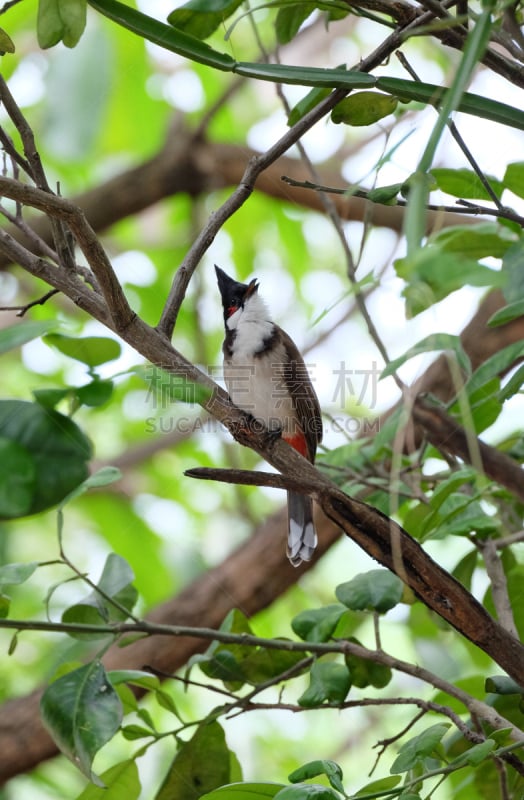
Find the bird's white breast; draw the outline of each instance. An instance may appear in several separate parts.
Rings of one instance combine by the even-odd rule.
[[[247,307],[234,313],[227,321],[229,329],[237,331],[232,345],[231,354],[224,359],[224,378],[232,401],[240,408],[260,420],[271,430],[280,429],[284,432],[295,432],[295,412],[291,396],[283,378],[283,365],[287,357],[284,345],[278,338],[274,339],[275,325],[266,317],[267,311],[261,299],[253,297]],[[269,350],[264,350],[264,345],[272,340],[272,346]],[[265,319],[260,315],[264,311]]]

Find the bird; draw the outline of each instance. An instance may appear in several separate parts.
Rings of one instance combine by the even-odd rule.
[[[269,431],[279,435],[312,464],[323,433],[320,405],[305,363],[296,346],[288,334],[272,321],[268,307],[258,292],[259,283],[256,278],[246,284],[236,281],[215,264],[215,268],[223,309],[225,336],[223,344],[224,378],[231,401],[239,408],[264,425]],[[295,568],[305,561],[310,561],[318,543],[313,517],[312,501],[310,497],[288,490],[288,523],[287,556]]]

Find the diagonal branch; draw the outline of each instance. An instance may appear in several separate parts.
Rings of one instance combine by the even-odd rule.
[[[467,463],[472,463],[471,451],[467,432],[443,409],[429,403],[420,397],[415,400],[412,412],[414,421],[422,426],[429,441],[439,450],[457,456]],[[487,476],[505,487],[517,498],[524,502],[524,473],[521,466],[509,456],[477,438],[478,450],[480,456],[481,466]]]
[[[177,271],[157,328],[167,337],[171,337],[186,290],[193,273],[201,259],[226,221],[245,203],[253,191],[257,179],[264,171],[286,152],[318,121],[328,113],[347,93],[343,90],[335,90],[330,96],[321,102],[290,129],[266,153],[251,157],[241,179],[233,193],[219,209],[213,213],[205,226],[191,247]]]
[[[8,177],[0,176],[0,194],[23,204],[44,212],[51,218],[65,223],[74,235],[87,261],[96,277],[111,319],[111,327],[117,332],[126,328],[135,316],[128,303],[122,288],[104,249],[81,209],[72,202],[36,187],[24,185]],[[67,282],[72,271],[53,267],[30,253],[4,231],[2,239],[4,253],[36,275],[35,268],[44,272],[49,283],[56,288],[63,290],[62,283]],[[32,258],[33,266],[29,268],[29,262]],[[83,292],[94,294],[86,288]]]

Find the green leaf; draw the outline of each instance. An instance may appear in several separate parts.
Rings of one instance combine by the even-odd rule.
[[[294,38],[302,24],[314,11],[317,4],[316,2],[298,2],[290,5],[284,5],[278,9],[275,25],[275,30],[278,43],[282,45],[288,43]]]
[[[431,174],[435,180],[439,189],[444,192],[458,198],[471,199],[481,199],[487,201],[491,201],[491,196],[486,190],[478,175],[471,170],[464,168],[459,169],[441,168],[431,168]],[[504,183],[490,175],[486,175],[490,185],[498,197],[500,197],[504,188]]]
[[[463,557],[452,571],[452,574],[466,589],[471,590],[473,575],[477,566],[479,555],[477,550],[472,550]]]
[[[283,784],[263,783],[255,783],[248,782],[244,783],[234,783],[219,787],[219,788],[201,796],[200,800],[267,800],[267,798],[274,798],[277,793],[283,788]]]
[[[220,70],[229,71],[252,78],[282,83],[334,88],[361,88],[372,86],[406,100],[419,100],[436,104],[442,101],[447,91],[436,85],[393,78],[376,78],[361,72],[336,69],[306,68],[275,64],[255,64],[244,62],[236,62],[228,55],[214,50],[197,39],[158,21],[115,0],[89,0],[89,5],[122,26],[166,49],[197,62]],[[458,106],[458,110],[524,130],[524,112],[511,106],[464,92]]]
[[[198,656],[193,660],[208,677],[221,680],[230,688],[238,688],[245,683],[256,685],[286,672],[303,660],[304,654],[243,645],[214,642],[203,655]],[[243,633],[252,635],[252,631],[246,618],[237,608],[228,614],[220,628],[221,631],[239,634]]]
[[[84,32],[86,22],[87,0],[58,0],[60,14],[64,25],[64,31],[62,39],[65,46],[71,48],[75,47]]]
[[[482,494],[480,493],[473,497],[460,493],[452,493],[441,506],[437,518],[432,520],[434,524],[433,530],[429,523],[425,527],[424,538],[443,538],[450,535],[469,536],[474,530],[479,534],[489,534],[498,532],[501,524],[497,516],[490,516],[484,512],[481,502]]]
[[[118,554],[110,553],[107,558],[99,581],[97,585],[101,592],[94,590],[83,600],[66,609],[62,615],[62,622],[72,624],[106,625],[111,622],[121,621],[127,619],[136,602],[138,595],[137,591],[133,585],[134,575],[126,561]],[[81,633],[70,632],[72,637],[82,639],[92,639],[103,638],[107,636],[107,632],[95,633]],[[114,600],[122,609],[109,601]]]
[[[141,792],[141,787],[136,759],[130,759],[115,765],[101,774],[102,787],[91,784],[86,787],[75,800],[138,800]]]
[[[330,94],[330,88],[312,88],[291,110],[288,117],[288,126],[292,126],[301,119],[311,110]]]
[[[507,584],[507,590],[515,622],[520,639],[524,640],[524,564],[517,564],[509,569],[506,576]]]
[[[227,746],[223,729],[217,721],[201,723],[192,738],[187,742],[181,745],[172,762],[160,789],[156,795],[154,800],[172,800],[172,798],[184,798],[184,800],[197,800],[207,793],[227,783],[230,779],[230,752]]]
[[[399,603],[402,597],[404,584],[396,575],[385,569],[376,569],[368,572],[359,574],[349,581],[336,587],[335,593],[337,597],[344,605],[352,610],[359,610],[370,609],[383,614]]]
[[[369,74],[353,70],[347,70],[343,68],[322,68],[294,66],[271,63],[265,63],[235,62],[232,69],[236,74],[255,79],[284,83],[290,85],[296,85],[334,88],[338,87],[350,89],[371,87],[377,85],[377,80]]]
[[[18,585],[23,583],[31,577],[39,565],[39,562],[33,561],[35,562],[19,563],[13,563],[0,566],[0,587],[3,587],[11,585]]]
[[[294,632],[302,639],[306,641],[321,643],[329,640],[344,613],[346,613],[346,609],[343,605],[337,604],[332,604],[316,609],[308,609],[302,612],[292,620],[291,625]]]
[[[202,40],[207,38],[219,28],[238,8],[242,4],[242,0],[190,0],[183,5],[178,7],[168,15],[168,23],[178,30]]]
[[[478,367],[468,380],[465,387],[468,397],[471,397],[477,389],[488,384],[493,377],[501,376],[519,361],[524,355],[524,343],[521,341],[517,341],[501,349],[491,356]]]
[[[505,276],[501,271],[497,271],[481,264],[458,253],[445,251],[440,245],[433,244],[417,250],[410,256],[396,260],[394,265],[398,276],[409,282],[402,294],[406,297],[406,312],[410,319],[464,286],[465,284],[473,286],[502,287],[505,281]]]
[[[112,670],[108,673],[108,677],[114,687],[123,683],[130,683],[139,686],[148,690],[156,690],[159,686],[159,680],[154,674],[140,670],[125,669],[121,670]]]
[[[330,788],[325,786],[314,784],[299,784],[301,785],[289,786],[284,788],[275,796],[275,800],[339,800],[339,795]]]
[[[211,678],[222,680],[225,684],[239,688],[246,681],[246,676],[243,663],[251,657],[252,648],[246,645],[222,644],[214,641],[204,655],[197,656],[195,660],[204,674]],[[226,617],[220,628],[221,632],[242,633],[253,634],[246,617],[237,609],[233,609]]]
[[[59,11],[59,0],[39,0],[38,8],[37,27],[37,33],[39,46],[44,49],[52,47],[61,41],[64,31],[64,26]]]
[[[494,675],[486,678],[485,687],[486,692],[504,695],[518,694],[520,695],[524,694],[524,689],[511,678],[505,675]]]
[[[156,700],[160,706],[168,711],[179,719],[181,719],[178,709],[174,700],[172,696],[167,692],[161,689],[157,689],[155,693]]]
[[[311,667],[310,676],[310,685],[297,701],[300,706],[308,708],[314,708],[326,702],[331,703],[339,703],[344,701],[351,687],[351,681],[349,673],[345,665],[330,661],[317,660]]]
[[[301,662],[305,658],[303,653],[260,647],[251,647],[251,652],[249,656],[242,661],[243,680],[253,685],[263,683],[280,675],[287,672]],[[302,673],[297,671],[297,675]]]
[[[93,662],[70,672],[54,681],[45,691],[40,702],[40,708],[43,721],[59,749],[92,781],[100,786],[102,782],[92,773],[92,763],[95,755],[114,735],[120,727],[122,716],[121,704],[117,694],[108,679],[104,668],[100,661]]]
[[[165,49],[200,63],[225,71],[232,71],[236,62],[228,55],[215,50],[199,40],[199,39],[163,23],[115,0],[88,0],[90,6],[121,26]]]
[[[472,746],[462,754],[452,761],[451,764],[454,765],[466,763],[474,767],[478,766],[481,763],[493,752],[497,745],[493,739],[489,738],[484,741]]]
[[[422,512],[419,516],[418,525],[412,528],[416,533],[417,539],[425,539],[431,536],[437,537],[446,535],[448,525],[455,514],[459,514],[461,510],[467,507],[474,499],[473,491],[478,475],[472,467],[463,467],[451,474],[451,476],[440,482],[429,499],[429,504],[422,504]],[[456,492],[461,488],[463,492]],[[459,523],[458,528],[464,525]]]
[[[497,258],[502,258],[514,248],[516,244],[512,235],[503,228],[491,223],[466,226],[457,226],[441,231],[429,238],[430,243],[441,248],[444,252],[458,253],[469,259],[481,259],[489,256]],[[507,285],[507,276],[504,280],[504,293]]]
[[[309,780],[323,774],[327,777],[332,787],[344,795],[344,787],[342,782],[343,774],[341,767],[335,762],[331,760],[316,760],[307,763],[291,773],[288,778],[291,783],[296,783]]]
[[[32,506],[36,483],[36,464],[26,448],[4,436],[0,436],[0,518],[6,519],[20,517],[29,513]]]
[[[466,485],[470,485],[476,480],[477,472],[471,467],[465,466],[451,473],[449,477],[439,482],[429,500],[429,505],[431,509],[437,511],[448,497],[459,488]]]
[[[386,666],[350,653],[345,654],[345,663],[350,673],[352,686],[359,688],[365,688],[371,685],[377,688],[384,688],[391,681],[392,675],[391,669]],[[353,636],[348,641],[360,644]]]
[[[439,107],[438,119],[429,137],[415,173],[416,179],[411,186],[406,210],[404,227],[407,243],[408,259],[419,251],[426,224],[426,207],[429,190],[426,175],[432,166],[437,148],[443,133],[450,120],[452,113],[460,107],[472,74],[487,46],[493,22],[490,9],[483,9],[467,35],[460,61],[454,71],[453,79],[449,90],[443,97]]]
[[[461,341],[459,336],[443,333],[433,333],[418,342],[410,348],[401,356],[389,362],[381,374],[380,378],[382,379],[392,374],[401,366],[406,362],[417,355],[428,352],[449,350],[454,354],[462,370],[470,374],[471,370],[469,359],[463,349]]]
[[[448,409],[451,414],[461,416],[462,414],[462,424],[466,427],[470,427],[472,422],[474,431],[479,434],[494,423],[498,418],[502,410],[502,400],[500,390],[500,379],[497,377],[493,377],[484,384],[472,391],[468,391],[468,388],[466,384],[466,391],[468,407],[468,412],[464,412],[458,400],[453,403]]]
[[[20,322],[0,330],[0,355],[18,347],[47,333],[57,326],[57,321],[46,320],[44,321],[30,321]]]
[[[507,165],[502,184],[520,198],[524,198],[524,161],[512,162]]]
[[[384,778],[373,781],[364,786],[355,793],[354,797],[358,797],[363,796],[368,797],[379,796],[398,785],[398,784],[401,779],[399,776],[389,776]]]
[[[30,500],[24,500],[25,509],[21,514],[22,499],[18,501],[20,505],[16,513],[5,514],[5,518],[9,518],[33,514],[56,505],[75,487],[85,479],[88,471],[87,464],[92,452],[90,442],[73,421],[57,412],[43,408],[40,404],[14,400],[2,400],[0,404],[0,441],[8,440],[24,450],[28,453],[34,465],[34,480]],[[23,472],[25,492],[30,486],[29,470],[29,462],[24,458],[25,467]],[[21,459],[21,452],[17,451]]]
[[[424,759],[434,754],[435,749],[439,744],[450,726],[447,722],[431,726],[418,735],[406,742],[401,748],[390,769],[391,774],[399,774],[413,769],[424,762]]]
[[[0,55],[4,55],[7,53],[11,53],[11,54],[15,52],[15,46],[11,38],[7,32],[2,28],[0,28]]]
[[[155,733],[151,728],[147,728],[134,724],[122,726],[121,732],[124,738],[129,741],[133,741],[144,738],[148,738],[155,737]]]
[[[502,263],[502,271],[506,277],[506,281],[503,287],[503,294],[508,304],[493,315],[488,322],[489,326],[494,326],[507,323],[520,316],[524,315],[524,280],[522,267],[522,263],[524,255],[524,242],[522,239],[512,244],[505,252]]]
[[[44,49],[52,47],[61,41],[68,47],[75,47],[85,29],[87,0],[39,0],[37,24],[38,45]]]
[[[354,126],[367,126],[376,122],[394,112],[397,106],[398,100],[390,95],[368,91],[354,93],[342,100],[331,112],[331,121],[336,124],[342,123]]]
[[[113,382],[108,380],[100,380],[97,376],[93,381],[81,387],[55,388],[34,390],[33,394],[36,401],[46,408],[54,409],[62,400],[69,397],[75,407],[83,405],[91,407],[98,407],[109,401],[113,391]]]
[[[524,315],[524,300],[520,300],[509,304],[500,309],[490,317],[487,324],[491,327],[495,327],[506,324]]]
[[[375,87],[394,95],[404,102],[417,101],[438,107],[447,96],[450,90],[438,85],[385,76],[376,79]],[[487,119],[524,130],[524,114],[521,110],[499,102],[470,93],[465,92],[460,99],[457,110],[478,117]]]
[[[383,204],[389,204],[395,201],[404,184],[402,183],[398,183],[382,187],[378,187],[367,192],[367,199],[373,202]]]
[[[105,337],[92,337],[76,338],[67,336],[60,334],[52,333],[43,337],[43,341],[50,346],[55,348],[65,355],[83,363],[92,368],[113,360],[117,358],[121,355],[121,346],[116,340]]]
[[[75,388],[74,392],[79,403],[91,407],[98,407],[108,402],[111,397],[113,390],[113,382],[109,380],[104,380],[96,379],[91,382],[83,386]]]
[[[53,388],[49,389],[43,389],[33,390],[33,395],[36,402],[37,402],[45,408],[54,409],[62,400],[71,395],[71,389],[67,388],[63,389],[59,388]]]
[[[11,599],[9,596],[4,594],[0,590],[0,619],[6,619],[8,616],[10,611]],[[17,635],[16,632],[11,643],[12,647],[9,648],[8,655],[11,655],[15,648],[17,643]]]
[[[97,472],[91,475],[64,498],[60,504],[60,508],[64,508],[66,504],[80,496],[90,489],[99,488],[109,485],[121,479],[122,475],[121,471],[116,467],[110,466],[106,466],[100,468]]]

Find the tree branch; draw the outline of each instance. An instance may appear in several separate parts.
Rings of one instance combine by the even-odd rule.
[[[271,165],[286,152],[318,121],[324,117],[348,92],[342,90],[335,90],[329,96],[303,117],[270,148],[263,154],[251,157],[242,176],[233,193],[219,209],[213,213],[195,241],[177,271],[167,300],[157,327],[167,338],[171,338],[181,304],[191,277],[202,257],[212,243],[216,235],[226,222],[247,200],[253,191],[257,178]]]
[[[0,176],[0,194],[16,201],[44,212],[51,218],[67,223],[95,276],[105,300],[107,311],[111,319],[111,327],[117,332],[126,328],[135,316],[129,305],[109,259],[100,242],[81,209],[73,203],[37,187],[26,186],[11,178]],[[29,261],[41,268],[46,263],[38,259],[26,250],[22,254],[22,249],[6,232],[2,232],[2,242],[5,253],[9,247],[12,252],[17,251],[18,255],[16,259],[22,266],[29,268]],[[68,281],[69,274],[74,271],[60,268],[48,268],[46,280],[57,289],[61,289],[59,282]]]
[[[420,396],[415,400],[412,412],[414,421],[422,426],[428,439],[438,450],[457,456],[469,464],[473,464],[472,453],[469,444],[469,435],[445,410],[429,403]],[[504,486],[516,497],[524,503],[524,473],[521,466],[509,456],[493,447],[476,438],[477,445],[481,460],[481,467],[486,475],[493,480]]]

